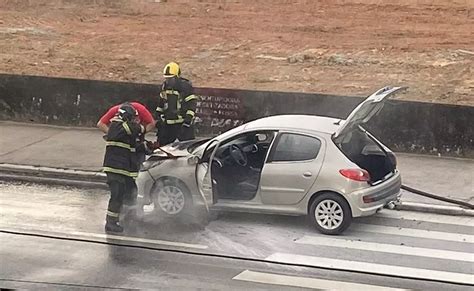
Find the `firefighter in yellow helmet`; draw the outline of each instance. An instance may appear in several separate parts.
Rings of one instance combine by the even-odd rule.
[[[171,62],[165,66],[163,72],[164,80],[161,89],[158,107],[157,108],[157,138],[160,145],[165,145],[173,142],[177,140],[181,141],[190,140],[195,138],[193,123],[196,110],[197,98],[194,94],[192,85],[190,81],[182,77],[180,67],[177,63]]]

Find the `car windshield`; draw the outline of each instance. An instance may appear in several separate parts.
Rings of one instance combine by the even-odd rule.
[[[206,147],[209,141],[213,140],[220,141],[224,140],[233,135],[242,131],[246,126],[246,124],[245,124],[229,130],[212,139],[210,139],[201,143],[201,142],[196,145],[192,145],[188,150],[190,153],[199,154],[197,153],[202,153]]]
[[[191,145],[187,146],[187,151],[190,153],[198,152],[203,150],[204,148],[204,146],[202,146],[211,140],[206,138],[196,142],[191,143]]]

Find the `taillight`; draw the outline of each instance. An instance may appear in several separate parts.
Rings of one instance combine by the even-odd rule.
[[[341,169],[339,172],[345,177],[349,179],[362,182],[366,182],[370,181],[370,175],[366,170],[360,169]]]

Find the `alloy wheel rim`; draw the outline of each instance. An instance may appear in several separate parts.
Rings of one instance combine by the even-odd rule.
[[[164,186],[158,193],[158,203],[161,209],[168,214],[175,215],[182,211],[184,207],[184,203],[185,199],[184,194],[178,187],[172,186]]]
[[[328,230],[332,230],[338,228],[342,223],[344,218],[344,214],[341,205],[337,202],[333,200],[327,199],[320,202],[316,207],[314,215],[319,226],[323,228]]]

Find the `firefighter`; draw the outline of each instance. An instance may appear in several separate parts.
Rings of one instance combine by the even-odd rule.
[[[116,116],[110,122],[106,140],[106,148],[103,166],[103,169],[107,176],[107,183],[110,189],[111,195],[108,205],[106,219],[105,232],[123,232],[123,228],[120,224],[119,219],[120,214],[123,204],[124,198],[133,191],[134,179],[138,174],[136,148],[138,146],[137,141],[145,131],[144,126],[139,124],[137,111],[130,103],[123,103],[120,107]]]
[[[155,125],[156,123],[150,111],[142,104],[138,102],[128,102],[138,113],[138,117],[139,123],[145,127],[146,132],[149,132],[155,129]],[[101,117],[96,126],[107,135],[109,128],[112,119],[115,118],[122,104],[120,104],[112,107]],[[129,181],[130,183],[129,188],[133,190],[125,196],[124,201],[124,206],[129,210],[133,212],[133,206],[135,205],[137,193],[136,188],[134,181]],[[137,167],[139,168],[141,164],[145,161],[146,157],[145,152],[137,152]],[[144,135],[141,135],[140,143],[144,140]],[[154,145],[149,148],[153,149]]]
[[[157,121],[156,126],[158,130],[157,134],[157,138],[160,145],[165,145],[173,142],[176,140],[182,141],[195,139],[193,123],[196,110],[197,98],[194,94],[192,85],[190,81],[182,77],[179,65],[175,62],[171,62],[165,66],[163,71],[164,79],[161,89],[159,103],[157,109]]]

